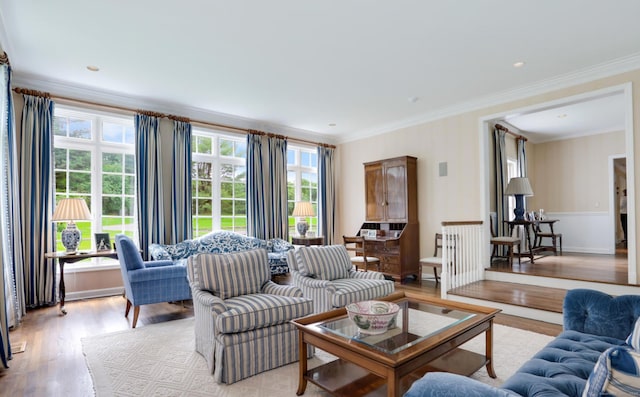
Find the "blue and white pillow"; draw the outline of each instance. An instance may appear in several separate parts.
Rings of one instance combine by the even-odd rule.
[[[640,316],[636,321],[634,325],[633,329],[631,333],[626,340],[626,343],[634,349],[640,351]]]
[[[587,383],[583,392],[582,397],[635,396],[640,396],[640,352],[626,346],[616,346],[608,349],[602,353],[588,379]]]

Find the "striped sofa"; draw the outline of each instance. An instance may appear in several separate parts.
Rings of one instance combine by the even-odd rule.
[[[291,320],[311,314],[313,310],[313,301],[303,297],[301,290],[293,286],[276,284],[271,281],[266,249],[256,249],[236,253],[218,254],[204,253],[190,256],[187,263],[187,271],[193,298],[195,321],[195,348],[206,360],[216,382],[230,384],[257,374],[298,360],[298,332]]]
[[[382,297],[394,292],[394,282],[385,279],[382,273],[371,271],[364,272],[355,270],[346,249],[343,245],[333,245],[329,246],[320,246],[302,247],[294,251],[289,251],[287,261],[293,284],[302,290],[304,296],[313,300],[315,314],[346,306],[349,303]]]

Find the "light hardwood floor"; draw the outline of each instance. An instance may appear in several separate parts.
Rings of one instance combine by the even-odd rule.
[[[60,316],[57,306],[29,310],[20,327],[10,333],[11,343],[26,342],[26,352],[14,354],[8,370],[0,370],[0,396],[37,396],[84,397],[93,395],[92,380],[85,364],[80,339],[86,336],[130,329],[130,320],[124,317],[125,299],[121,296],[66,302],[68,312],[67,316]],[[191,317],[193,313],[190,301],[184,305],[164,303],[141,307],[138,328],[156,323]],[[561,326],[505,315],[498,315],[496,323],[556,336],[561,330]],[[397,284],[397,289],[408,289],[439,297],[439,290],[433,282],[427,282],[402,285]]]

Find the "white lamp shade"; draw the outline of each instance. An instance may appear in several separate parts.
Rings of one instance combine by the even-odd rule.
[[[311,203],[309,202],[296,202],[292,215],[292,216],[297,217],[311,217],[315,216],[313,207]]]
[[[524,177],[514,177],[516,178],[511,178],[505,191],[504,192],[505,195],[514,195],[533,196],[533,192],[528,178]]]
[[[84,199],[76,198],[67,198],[60,200],[53,213],[52,221],[63,221],[86,220],[91,220],[91,215]]]

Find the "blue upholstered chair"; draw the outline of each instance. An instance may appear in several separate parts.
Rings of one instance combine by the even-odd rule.
[[[204,253],[190,256],[187,263],[188,275],[193,296],[195,323],[195,348],[205,359],[216,382],[230,384],[265,371],[297,361],[299,357],[298,331],[290,321],[311,314],[313,310],[313,302],[305,298],[297,287],[277,284],[271,281],[270,269],[266,249],[255,249],[247,251],[220,254]],[[312,354],[310,349],[306,354]]]
[[[292,284],[300,288],[305,297],[312,299],[314,303],[314,312],[319,313],[346,306],[348,303],[374,299],[385,296],[394,292],[394,282],[386,279],[382,273],[374,271],[361,272],[356,270],[344,245],[302,247],[294,251],[289,251],[287,261],[292,279]]]
[[[115,241],[122,274],[127,302],[126,304],[125,317],[127,317],[132,305],[134,309],[134,315],[131,327],[135,329],[141,305],[165,302],[169,302],[192,299],[187,277],[187,270],[185,265],[175,264],[171,260],[155,261],[143,261],[139,250],[131,239],[123,234],[118,234]]]

